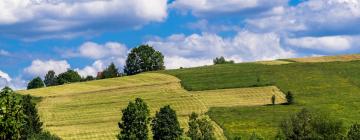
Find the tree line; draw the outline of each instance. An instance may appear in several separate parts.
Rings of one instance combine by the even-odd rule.
[[[189,129],[184,136],[183,132],[183,128],[181,128],[179,122],[177,118],[176,111],[171,108],[169,104],[161,108],[156,113],[152,119],[150,116],[150,112],[146,103],[140,98],[136,98],[134,102],[130,101],[127,107],[122,110],[122,116],[121,120],[118,124],[120,131],[117,137],[120,140],[138,139],[145,140],[149,139],[149,133],[148,126],[150,125],[153,136],[151,137],[155,140],[175,140],[187,138],[190,138],[194,140],[215,140],[214,131],[213,133],[214,128],[209,118],[204,117],[200,118],[197,113],[192,113],[189,117],[189,123],[188,121]]]
[[[163,70],[165,69],[164,62],[164,57],[161,52],[154,50],[153,46],[145,45],[141,45],[137,47],[132,49],[128,56],[126,60],[126,65],[124,66],[123,73],[116,67],[114,63],[111,63],[107,68],[102,71],[98,73],[96,77],[90,75],[85,77],[81,77],[75,70],[70,69],[65,72],[58,75],[52,70],[48,71],[43,80],[39,77],[36,77],[28,83],[27,89],[32,89],[46,87],[78,82],[89,81],[101,79],[113,78],[128,75],[133,75],[144,72],[148,71]]]
[[[35,100],[40,100],[28,95],[24,95],[16,94],[10,87],[4,87],[0,92],[0,140],[32,140],[60,140],[60,138],[45,131],[42,128],[43,123],[40,120],[36,106]]]

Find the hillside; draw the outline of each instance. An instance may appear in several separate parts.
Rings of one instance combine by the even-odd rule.
[[[129,101],[133,100],[137,97],[141,97],[148,103],[152,116],[161,107],[168,104],[176,110],[182,127],[187,129],[187,123],[188,115],[192,112],[203,113],[207,112],[210,107],[220,107],[243,106],[271,104],[271,95],[277,95],[277,103],[284,103],[284,96],[280,90],[273,86],[253,88],[240,88],[230,89],[189,92],[183,89],[180,84],[180,80],[173,76],[165,74],[151,73],[146,73],[133,76],[87,82],[32,90],[18,91],[23,94],[30,94],[34,96],[43,97],[38,106],[41,119],[44,123],[46,129],[66,140],[69,139],[115,139],[116,135],[119,131],[117,123],[121,120],[121,109],[125,108]],[[215,131],[217,139],[225,139],[221,128],[214,123],[216,127]]]
[[[308,108],[315,111],[324,113],[341,120],[348,126],[352,123],[357,122],[360,115],[360,87],[360,61],[349,61],[343,62],[338,61],[334,62],[304,63],[295,62],[284,64],[273,65],[254,63],[230,64],[210,66],[176,70],[164,71],[164,73],[170,74],[179,78],[185,89],[193,91],[198,91],[216,89],[236,88],[273,85],[285,92],[290,91],[294,94],[295,100],[295,105],[262,106],[246,107],[241,106],[235,107],[220,107],[211,108],[208,114],[215,121],[223,128],[226,136],[230,138],[240,135],[247,139],[252,132],[256,132],[268,138],[273,138],[278,131],[279,122],[284,118],[294,113],[302,108]]]

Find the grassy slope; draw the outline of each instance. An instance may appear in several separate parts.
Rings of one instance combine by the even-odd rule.
[[[266,65],[250,63],[237,64],[233,65],[223,65],[211,66],[179,70],[165,71],[164,72],[178,77],[186,89],[198,91],[202,90],[244,87],[250,87],[256,85],[266,85],[271,84],[275,85],[284,91],[292,91],[295,96],[296,104],[289,106],[266,106],[248,107],[212,108],[208,113],[212,119],[222,126],[227,137],[231,138],[235,136],[240,135],[247,138],[251,132],[255,131],[268,138],[272,138],[277,132],[278,125],[281,120],[291,114],[304,107],[312,109],[321,112],[327,112],[331,117],[336,117],[342,120],[348,125],[359,120],[360,116],[360,61],[354,61],[350,62],[311,63],[294,63],[283,65]]]
[[[187,116],[192,112],[203,113],[207,112],[209,107],[226,107],[240,105],[258,105],[269,104],[271,96],[274,94],[278,97],[278,103],[284,102],[283,94],[275,87],[265,87],[250,89],[238,89],[216,90],[196,92],[188,92],[182,88],[177,78],[169,75],[153,73],[146,73],[133,76],[72,84],[54,87],[22,91],[18,91],[23,94],[29,94],[44,98],[38,105],[41,119],[45,124],[45,128],[65,139],[115,139],[115,136],[118,132],[117,122],[121,119],[121,109],[127,106],[128,102],[138,97],[142,98],[148,103],[152,115],[162,106],[169,104],[176,110],[182,127],[187,128]],[[221,128],[217,126],[216,133],[218,139],[224,138]]]

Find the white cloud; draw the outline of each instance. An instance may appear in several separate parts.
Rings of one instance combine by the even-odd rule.
[[[213,17],[214,15],[231,14],[252,14],[266,11],[272,8],[273,7],[275,7],[287,4],[287,0],[270,0],[272,1],[266,0],[175,0],[171,5],[172,8],[179,9],[182,11],[191,11],[195,16],[206,17]]]
[[[321,37],[310,37],[290,38],[285,40],[286,45],[294,46],[300,48],[316,50],[331,53],[342,52],[355,49],[359,50],[360,36],[325,36]]]
[[[193,34],[189,36],[180,35],[172,35],[165,39],[159,40],[153,40],[148,42],[148,44],[152,45],[158,50],[162,52],[165,56],[165,63],[167,68],[189,67],[207,65],[212,63],[212,59],[216,57],[223,56],[229,59],[235,60],[237,62],[247,61],[262,60],[291,57],[295,55],[291,50],[287,50],[281,47],[280,42],[279,36],[273,33],[269,33],[259,34],[246,31],[240,31],[235,37],[231,38],[224,38],[217,35],[213,34],[204,33],[200,35],[198,34]]]
[[[8,51],[4,50],[1,49],[0,52],[0,56],[9,56],[10,54]]]
[[[122,29],[123,28],[133,28],[138,27],[150,22],[162,22],[167,16],[167,0],[152,0],[151,2],[147,0],[81,0],[77,1],[73,0],[0,0],[0,29],[2,30],[2,34],[19,37],[30,38],[34,36],[38,38],[58,37],[63,38],[71,37],[79,35],[85,35],[90,32],[92,36],[98,31]]]
[[[126,56],[128,50],[126,46],[123,44],[115,42],[108,42],[104,44],[99,44],[92,42],[85,42],[79,47],[77,52],[69,52],[71,53],[65,55],[72,57],[83,57],[95,59],[99,59],[109,57],[115,57],[113,56],[120,57],[125,57],[125,54]]]
[[[19,77],[12,79],[14,78],[12,78],[6,73],[0,70],[0,90],[6,86],[7,86],[16,90],[20,89],[24,89],[26,86],[26,82],[20,78]]]
[[[309,0],[301,3],[294,7],[286,7],[278,14],[268,15],[260,18],[246,19],[247,27],[252,30],[261,31],[265,32],[272,31],[281,32],[287,34],[314,35],[326,35],[333,34],[331,35],[342,34],[358,34],[360,30],[358,27],[358,23],[360,22],[360,0]]]
[[[98,60],[94,62],[91,66],[87,66],[82,69],[80,69],[78,68],[74,70],[78,72],[80,76],[85,77],[90,75],[91,76],[95,76],[93,77],[97,76],[97,73],[105,69],[106,66],[105,66],[104,62],[100,61],[102,60]]]
[[[31,65],[28,67],[24,69],[24,72],[32,76],[37,76],[44,77],[49,70],[54,70],[56,74],[58,74],[62,73],[66,71],[70,68],[71,68],[67,61],[65,60],[58,61],[54,60],[50,60],[44,61],[40,60],[36,59],[38,60],[33,60]]]

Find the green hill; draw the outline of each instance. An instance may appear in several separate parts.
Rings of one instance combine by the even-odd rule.
[[[359,120],[360,116],[359,109],[360,111],[360,61],[349,61],[347,62],[307,63],[293,63],[278,65],[267,65],[256,63],[246,63],[231,65],[219,65],[177,70],[165,71],[163,72],[178,77],[183,85],[188,90],[196,91],[216,89],[262,86],[269,85],[273,85],[285,92],[290,91],[294,94],[295,100],[295,105],[261,106],[246,107],[242,106],[232,107],[211,108],[207,114],[223,128],[226,136],[230,138],[240,135],[246,138],[254,131],[268,138],[273,138],[278,131],[279,122],[286,117],[305,107],[318,112],[322,112],[338,119],[343,120],[346,126]]]
[[[121,110],[127,106],[128,102],[138,97],[140,97],[146,101],[150,108],[152,117],[160,107],[170,104],[177,112],[181,127],[187,129],[187,119],[191,112],[195,112],[203,114],[211,107],[219,107],[242,106],[271,104],[271,95],[276,95],[278,99],[277,103],[281,103],[285,102],[283,93],[277,88],[273,86],[254,88],[240,88],[221,90],[215,90],[192,92],[188,92],[181,87],[179,79],[171,75],[155,73],[147,73],[137,75],[111,79],[100,80],[88,82],[71,84],[60,86],[30,90],[18,91],[23,94],[30,94],[38,97],[42,97],[42,101],[38,105],[40,116],[45,125],[45,129],[59,136],[64,139],[97,139],[115,139],[118,132],[118,123],[121,119]],[[215,124],[215,132],[217,139],[225,139],[221,128]]]
[[[344,121],[346,127],[359,120],[360,100],[360,61],[353,61],[358,57],[333,57],[325,57],[301,59],[294,59],[235,64],[227,64],[175,70],[169,70],[110,79],[100,80],[32,90],[18,91],[22,93],[42,97],[42,101],[38,105],[41,118],[45,125],[45,129],[65,139],[114,139],[119,130],[117,124],[121,117],[121,109],[125,108],[129,101],[133,100],[137,97],[143,98],[149,105],[152,117],[160,107],[169,104],[176,110],[182,127],[186,129],[188,116],[192,111],[205,115],[209,115],[214,122],[217,139],[230,139],[236,136],[242,136],[246,140],[253,131],[269,139],[273,138],[278,131],[279,122],[283,119],[303,108],[325,113]],[[276,100],[278,104],[285,102],[283,92],[291,91],[295,98],[295,105],[264,106],[271,103],[271,96],[276,94]],[[304,60],[310,60],[317,63],[309,63]]]

